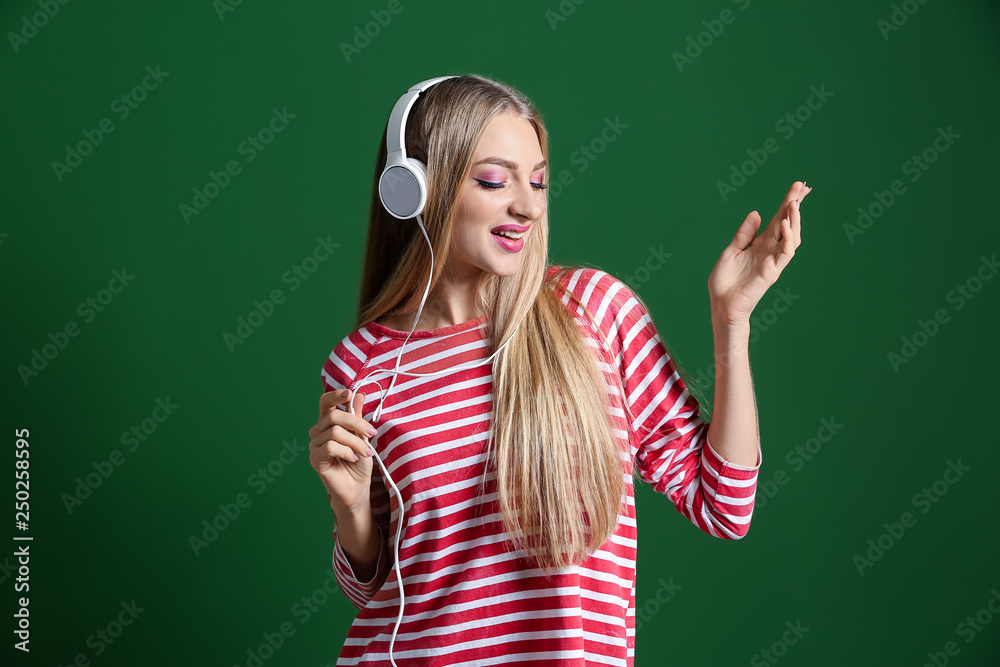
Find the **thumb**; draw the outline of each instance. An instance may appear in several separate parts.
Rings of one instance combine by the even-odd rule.
[[[362,415],[363,405],[366,394],[358,392],[359,393],[355,393],[353,401],[353,411],[355,415],[361,417]]]
[[[751,211],[740,226],[737,231],[729,247],[733,248],[740,251],[744,250],[755,238],[761,222],[761,219],[757,211]]]

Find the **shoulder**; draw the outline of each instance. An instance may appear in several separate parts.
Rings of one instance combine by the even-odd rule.
[[[604,338],[608,339],[616,336],[622,328],[631,329],[648,315],[645,305],[634,291],[624,281],[597,267],[552,265],[547,269],[547,276],[555,293],[576,315],[592,317]]]
[[[360,327],[342,338],[334,347],[323,364],[321,374],[325,390],[348,387],[352,384],[367,363],[372,350],[379,340],[365,327]]]
[[[568,305],[578,300],[583,303],[587,310],[598,319],[609,314],[615,317],[626,314],[638,308],[644,309],[642,302],[634,291],[624,281],[597,267],[553,265],[546,271],[555,292]]]

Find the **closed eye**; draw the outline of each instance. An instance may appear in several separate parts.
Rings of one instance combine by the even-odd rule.
[[[474,178],[484,189],[493,190],[501,189],[505,187],[505,182],[493,182],[480,179]],[[536,190],[545,190],[548,186],[541,183],[530,183]]]

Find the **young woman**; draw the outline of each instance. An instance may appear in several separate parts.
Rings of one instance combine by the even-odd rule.
[[[761,236],[759,214],[749,213],[708,279],[717,366],[713,419],[706,423],[639,296],[620,280],[598,268],[548,265],[547,132],[538,113],[526,97],[505,84],[469,75],[443,79],[419,95],[405,120],[405,151],[426,165],[427,198],[420,224],[389,215],[376,189],[386,163],[386,134],[379,148],[356,330],[340,340],[323,366],[319,421],[310,430],[310,455],[335,515],[334,570],[343,591],[360,610],[347,635],[337,665],[393,665],[632,664],[634,651],[637,534],[632,485],[636,476],[667,496],[680,513],[710,536],[736,541],[748,533],[761,454],[748,352],[751,311],[793,256],[800,242],[800,202],[811,189],[796,181]]]

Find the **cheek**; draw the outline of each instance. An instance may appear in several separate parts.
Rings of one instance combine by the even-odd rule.
[[[468,248],[475,236],[475,232],[481,225],[480,221],[482,213],[477,210],[482,205],[478,205],[468,197],[464,197],[457,207],[454,234],[454,242],[460,247]]]
[[[469,205],[468,208],[470,215],[473,219],[491,219],[496,216],[496,212],[504,209],[506,205],[505,200],[502,194],[483,191],[468,198]]]
[[[491,224],[504,209],[507,205],[501,197],[495,196],[485,193],[470,193],[463,197],[458,209],[460,220],[464,221],[470,231],[480,227],[489,227]]]

